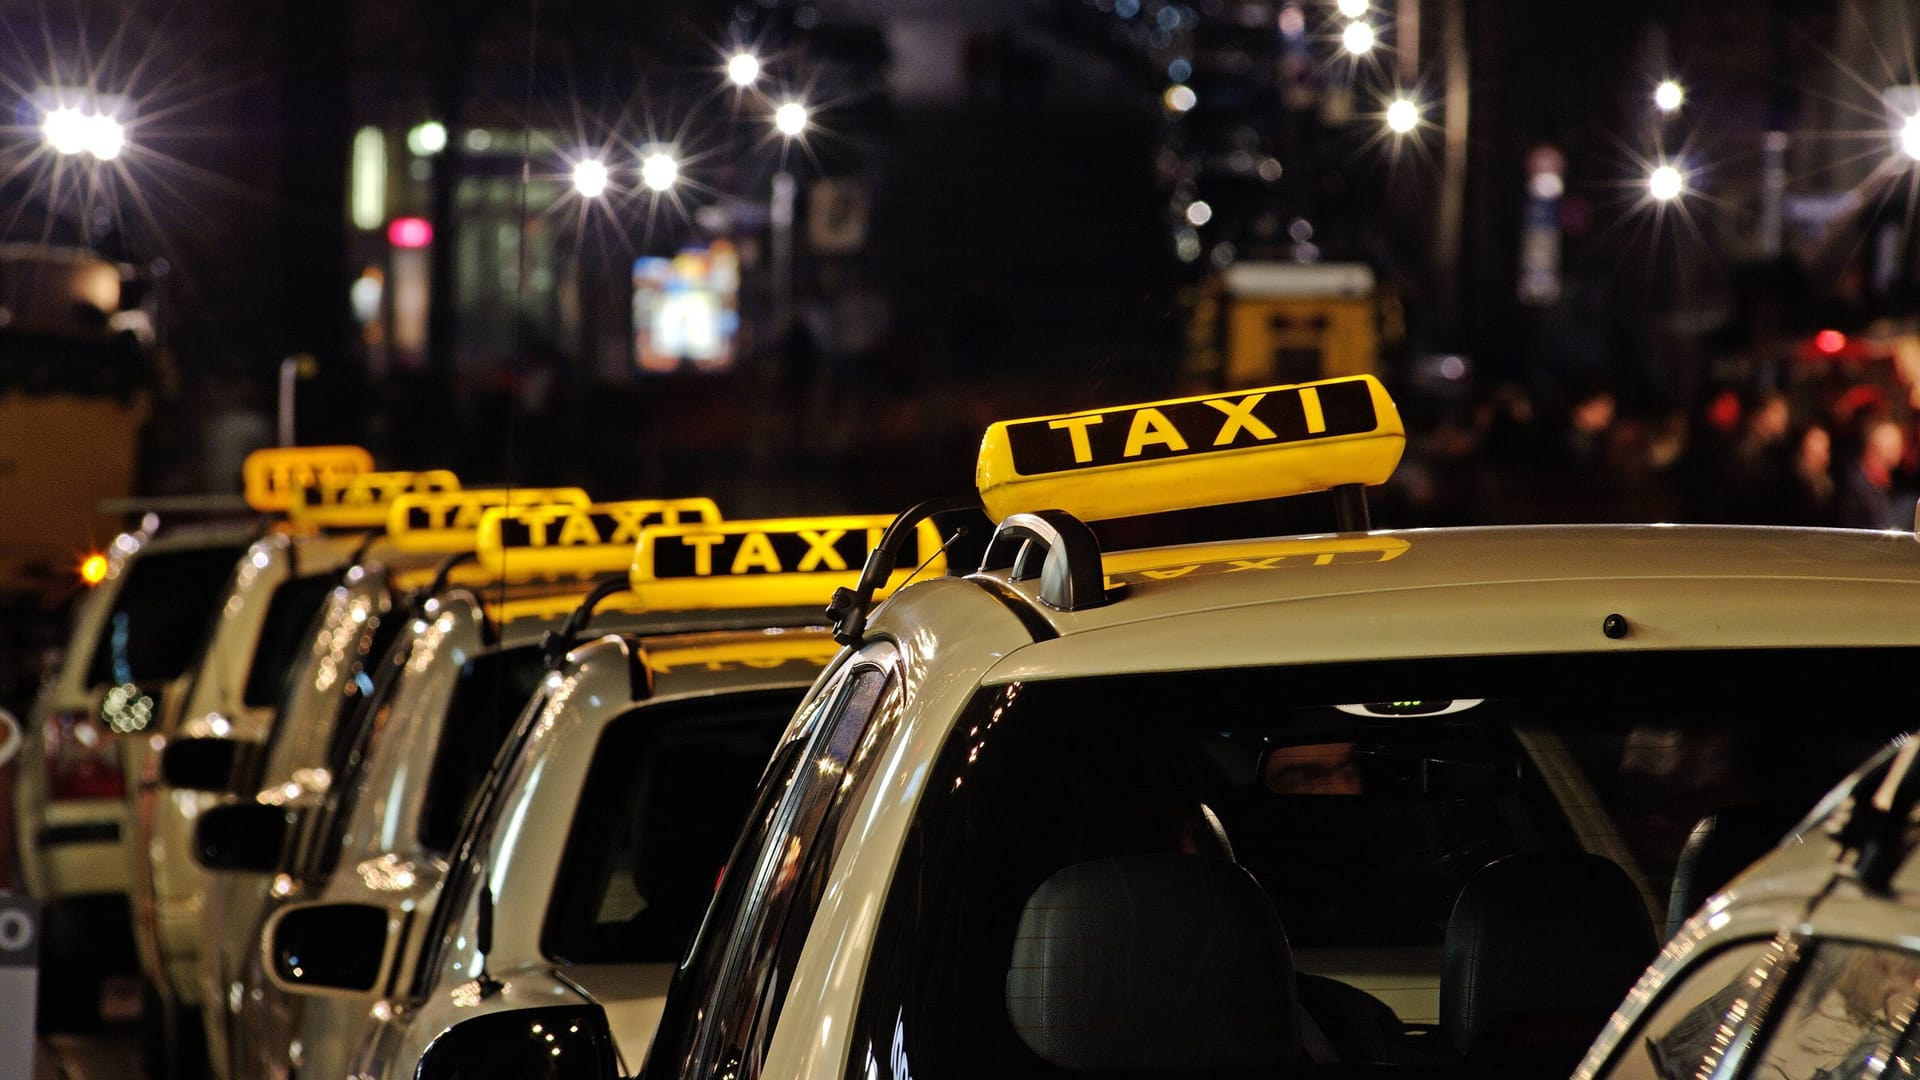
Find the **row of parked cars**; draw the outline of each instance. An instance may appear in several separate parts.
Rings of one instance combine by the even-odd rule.
[[[383,473],[354,448],[264,450],[248,460],[246,490],[262,521],[137,532],[115,541],[108,576],[80,609],[65,660],[29,716],[18,812],[29,887],[51,904],[42,1008],[56,1021],[98,1015],[116,934],[132,942],[163,1069],[222,1077],[813,1077],[1324,1076],[1861,1077],[1912,1071],[1920,923],[1900,901],[1919,782],[1900,683],[1920,654],[1920,542],[1910,533],[1651,525],[1374,531],[1363,495],[1396,467],[1405,433],[1381,384],[1357,377],[997,423],[984,434],[975,492],[888,516],[734,521],[705,498],[597,503],[577,489],[471,489],[445,472]],[[1305,503],[1331,530],[1260,538],[1259,523]]]

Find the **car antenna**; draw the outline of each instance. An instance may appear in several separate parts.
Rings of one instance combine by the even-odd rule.
[[[479,958],[474,977],[474,981],[481,1000],[492,996],[504,988],[504,984],[492,977],[487,969],[487,958],[493,948],[494,898],[489,876],[483,873],[481,877],[476,930],[476,948]]]
[[[1905,861],[1909,850],[1905,842],[1908,825],[1920,796],[1920,771],[1914,768],[1916,756],[1920,756],[1920,738],[1909,736],[1901,744],[1881,781],[1868,798],[1856,797],[1850,820],[1842,829],[1841,839],[1853,852],[1852,874],[1864,888],[1878,894],[1888,894],[1893,876]]]
[[[843,587],[835,590],[826,612],[832,622],[835,640],[844,645],[856,645],[863,639],[867,615],[874,594],[890,577],[895,568],[900,550],[919,522],[939,513],[979,508],[980,502],[977,495],[930,499],[914,505],[896,517],[870,552],[856,585],[850,589]]]

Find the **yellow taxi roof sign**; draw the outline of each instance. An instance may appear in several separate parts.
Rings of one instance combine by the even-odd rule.
[[[296,487],[324,480],[336,480],[373,471],[375,467],[371,453],[363,448],[349,445],[268,448],[251,452],[243,461],[242,474],[246,502],[254,510],[271,513],[288,510]]]
[[[641,536],[630,570],[631,590],[645,608],[658,610],[827,604],[835,588],[855,586],[869,554],[893,519],[891,515],[842,516],[761,520],[646,528]],[[924,563],[931,574],[946,572],[940,533],[930,519],[917,525],[915,554],[902,553],[898,568],[880,591],[898,587]]]
[[[1388,480],[1404,449],[1405,431],[1396,407],[1376,377],[1364,375],[1293,385],[1268,387],[994,423],[984,436],[975,478],[984,505],[995,522],[1018,512],[1060,508],[1084,520],[1099,520],[1281,497],[1353,484],[1376,485]]]
[[[446,470],[368,472],[350,476],[319,476],[294,488],[287,510],[289,519],[296,523],[332,528],[385,528],[392,501],[404,494],[432,494],[459,491],[460,483],[456,475]]]
[[[657,525],[719,522],[720,512],[710,497],[575,504],[553,504],[489,508],[481,517],[475,549],[481,566],[504,578],[527,579],[601,574],[629,569],[643,529]]]
[[[561,488],[472,488],[449,492],[403,494],[393,500],[387,511],[386,528],[392,546],[401,551],[428,553],[474,550],[480,524],[487,508],[507,506],[564,505],[586,506],[592,501],[586,490],[565,486]]]

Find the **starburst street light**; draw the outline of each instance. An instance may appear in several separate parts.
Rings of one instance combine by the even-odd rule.
[[[1371,25],[1363,21],[1356,21],[1348,24],[1342,32],[1342,45],[1348,53],[1357,56],[1363,55],[1371,51],[1375,44],[1375,34]]]
[[[1911,160],[1920,161],[1920,114],[1906,116],[1898,134],[1898,140],[1901,151]]]
[[[1404,135],[1413,131],[1419,122],[1419,108],[1413,101],[1403,96],[1392,101],[1386,110],[1385,121],[1390,131],[1397,135]]]
[[[654,148],[644,153],[641,163],[641,180],[648,189],[657,193],[663,193],[673,187],[678,178],[678,163],[675,157],[665,149]]]
[[[774,116],[775,127],[781,134],[790,138],[799,136],[805,131],[809,123],[809,114],[806,106],[796,101],[790,101],[780,105],[776,110]]]
[[[116,158],[126,146],[125,128],[116,114],[124,108],[124,98],[108,97],[72,104],[77,99],[69,92],[49,88],[36,95],[41,117],[41,137],[48,147],[63,156],[86,154],[103,161]]]
[[[575,190],[584,198],[596,198],[605,193],[609,182],[609,172],[604,162],[589,157],[575,164],[572,171],[572,179]]]
[[[757,80],[761,71],[761,63],[753,53],[740,51],[731,55],[727,63],[727,78],[736,86],[744,89],[753,85]]]
[[[1648,187],[1649,193],[1656,201],[1663,203],[1671,201],[1683,193],[1685,186],[1685,179],[1679,169],[1669,164],[1663,164],[1654,168],[1649,175]]]
[[[1358,19],[1367,14],[1370,6],[1368,0],[1338,0],[1337,7],[1340,13],[1350,19]]]
[[[1657,108],[1664,113],[1671,113],[1679,109],[1684,101],[1684,90],[1678,82],[1672,79],[1665,79],[1658,84],[1654,92],[1654,101]]]

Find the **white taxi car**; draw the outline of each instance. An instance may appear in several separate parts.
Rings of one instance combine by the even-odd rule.
[[[1693,864],[1717,870],[1697,889],[1704,902],[1682,925],[1626,998],[1574,1075],[1581,1080],[1599,1077],[1677,1080],[1681,1078],[1804,1077],[1822,1080],[1875,1080],[1920,1072],[1920,1048],[1914,1023],[1920,1012],[1920,914],[1915,911],[1914,812],[1920,801],[1920,737],[1909,734],[1877,754],[1790,829],[1767,831],[1750,818],[1704,821],[1689,841]],[[1775,842],[1741,870],[1769,836]]]
[[[664,1079],[1282,1075],[1314,1068],[1489,1076],[1566,1076],[1655,951],[1681,853],[1694,823],[1738,806],[1805,805],[1906,721],[1895,683],[1920,656],[1920,545],[1911,533],[1620,525],[1372,532],[1361,491],[1388,478],[1404,441],[1397,412],[1377,381],[1361,376],[995,424],[982,442],[979,496],[998,527],[979,571],[910,584],[869,614],[869,587],[891,570],[912,512],[889,531],[860,586],[835,598],[845,652],[820,679],[781,741],[699,934],[679,970],[641,1076]],[[1086,521],[1256,500],[1330,490],[1338,533],[1109,551]],[[545,1076],[608,1075],[583,1061]]]
[[[197,834],[197,857],[214,866],[278,864],[265,892],[248,891],[205,932],[222,946],[224,1028],[233,1076],[337,1075],[346,1047],[335,1039],[302,1040],[297,1027],[302,1005],[263,976],[257,947],[261,926],[282,908],[313,897],[378,897],[400,903],[431,896],[468,803],[545,669],[544,635],[559,628],[589,587],[593,553],[610,548],[629,561],[633,536],[611,544],[600,541],[651,520],[714,520],[719,514],[708,498],[488,508],[475,540],[482,575],[447,588],[430,584],[369,680],[370,689],[334,736],[329,783],[317,804],[305,804],[296,793],[264,786],[248,804],[208,811]],[[550,555],[502,554],[498,540],[501,520],[577,520],[588,528],[555,533]],[[508,585],[508,578],[541,579]]]
[[[146,740],[132,736],[178,712],[196,642],[210,619],[222,585],[260,529],[252,522],[166,526],[121,534],[106,549],[97,584],[79,601],[60,665],[42,685],[26,717],[14,792],[16,847],[26,890],[44,902],[43,968],[40,979],[42,1024],[58,1029],[100,1020],[104,978],[136,971],[128,903],[133,861],[128,794]]]
[[[446,1077],[481,1068],[502,1075],[542,1075],[562,1056],[628,1074],[645,1060],[672,970],[692,937],[772,749],[802,695],[839,648],[824,624],[823,601],[836,584],[850,584],[888,518],[840,517],[651,528],[642,534],[623,605],[683,623],[683,632],[659,634],[645,624],[559,652],[541,692],[529,707],[462,837],[432,919],[411,918],[393,906],[326,904],[286,911],[265,943],[276,979],[305,994],[332,992],[343,1007],[330,1010],[354,1026],[308,1027],[307,1041],[360,1035],[364,1048],[348,1074],[366,1077]],[[921,535],[930,556],[939,546],[930,528]]]

